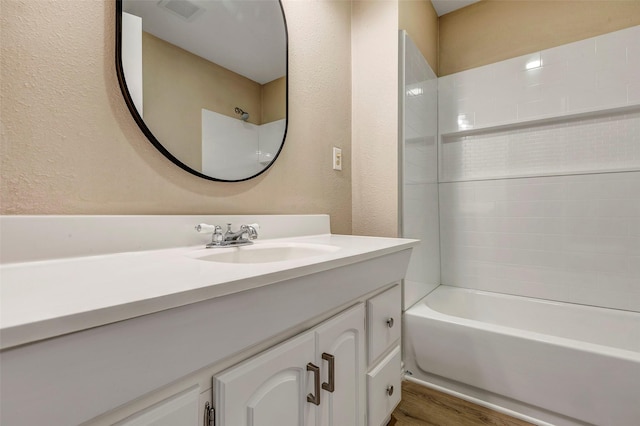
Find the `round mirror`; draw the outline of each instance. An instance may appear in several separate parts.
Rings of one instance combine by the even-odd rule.
[[[154,146],[179,167],[202,178],[218,181],[243,181],[259,175],[272,165],[282,149],[287,129],[287,31],[283,8],[279,0],[116,0],[116,68],[123,95],[136,122]]]

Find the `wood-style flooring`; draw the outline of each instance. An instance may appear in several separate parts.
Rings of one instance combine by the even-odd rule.
[[[402,400],[394,412],[388,426],[472,426],[489,425],[512,426],[531,426],[531,423],[526,422],[452,396],[405,380],[402,385]]]

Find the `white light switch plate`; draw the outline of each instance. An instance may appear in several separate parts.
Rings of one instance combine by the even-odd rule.
[[[342,156],[342,152],[341,148],[335,147],[333,147],[333,169],[336,170],[342,170],[342,160],[343,162]]]

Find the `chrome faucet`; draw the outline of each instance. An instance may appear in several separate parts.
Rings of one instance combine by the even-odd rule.
[[[256,223],[248,225],[241,225],[238,231],[232,231],[232,224],[228,222],[226,231],[223,235],[221,226],[214,225],[203,224],[196,225],[195,230],[201,233],[213,233],[211,243],[207,244],[205,248],[211,248],[234,247],[245,245],[253,244],[252,240],[258,239],[258,233],[259,225]]]
[[[224,240],[222,241],[229,242],[238,241],[242,239],[243,239],[243,235],[247,234],[246,227],[246,225],[241,225],[240,229],[237,231],[233,232],[231,228],[232,224],[231,223],[227,223],[227,229],[224,235]]]

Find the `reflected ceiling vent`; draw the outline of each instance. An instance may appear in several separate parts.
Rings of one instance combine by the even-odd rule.
[[[206,10],[190,0],[161,0],[157,5],[162,8],[188,22],[192,21],[204,12]]]

